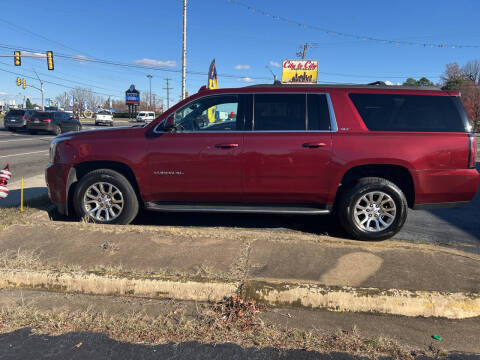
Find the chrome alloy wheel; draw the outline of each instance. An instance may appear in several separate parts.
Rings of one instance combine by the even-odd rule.
[[[95,220],[101,222],[108,222],[114,220],[122,213],[124,206],[124,200],[123,195],[117,187],[109,183],[103,182],[97,182],[88,187],[83,198],[83,206],[86,213]]]
[[[391,196],[381,191],[373,191],[362,196],[356,203],[354,209],[354,219],[357,225],[363,230],[370,232],[377,232],[385,230],[392,225],[396,217],[396,206],[394,201]]]

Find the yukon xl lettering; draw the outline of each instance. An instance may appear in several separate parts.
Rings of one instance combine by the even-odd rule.
[[[377,240],[389,238],[399,231],[405,222],[408,208],[418,209],[460,205],[471,200],[477,191],[480,176],[475,167],[475,141],[458,93],[431,89],[410,89],[401,87],[302,85],[258,85],[237,89],[202,90],[176,105],[150,123],[139,127],[106,129],[63,134],[51,142],[51,163],[46,172],[49,195],[61,213],[79,215],[100,223],[127,224],[133,220],[141,207],[149,210],[187,212],[245,212],[316,215],[333,213],[351,236],[358,239]]]

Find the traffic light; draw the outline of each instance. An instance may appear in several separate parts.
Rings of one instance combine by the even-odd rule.
[[[21,55],[20,51],[14,51],[14,65],[17,66],[21,66]]]
[[[22,84],[23,89],[26,89],[26,81],[27,80],[23,79],[23,86]]]
[[[21,86],[21,80],[18,76],[17,79],[17,86]]]
[[[48,70],[54,70],[53,51],[48,51],[46,52],[47,56],[47,64]]]

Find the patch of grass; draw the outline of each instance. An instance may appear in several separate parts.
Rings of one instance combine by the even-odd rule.
[[[24,204],[24,210],[22,213],[20,210],[20,206],[16,205],[7,207],[0,207],[0,230],[4,230],[8,227],[12,225],[21,224],[29,224],[29,217],[38,210],[45,210],[49,207],[51,203],[47,196],[41,196],[36,198],[28,200]]]
[[[118,315],[88,311],[40,311],[29,305],[22,305],[0,309],[0,332],[4,333],[27,327],[32,328],[35,333],[45,333],[53,335],[82,331],[103,333],[118,341],[137,343],[161,344],[197,341],[201,343],[216,344],[232,342],[243,347],[273,347],[281,350],[296,349],[321,352],[344,352],[376,358],[383,356],[389,356],[394,359],[404,360],[413,358],[408,351],[392,340],[381,338],[370,339],[362,337],[358,331],[340,331],[334,334],[325,335],[317,331],[305,331],[297,329],[279,328],[272,325],[265,325],[256,312],[240,316],[237,309],[232,317],[224,315],[226,307],[215,304],[198,304],[195,314],[188,314],[184,307],[177,306],[156,317],[150,317],[142,313],[134,313]]]
[[[42,257],[42,253],[36,250],[19,249],[15,250],[7,250],[0,253],[0,269],[35,271],[49,271],[59,273],[94,274],[100,276],[111,276],[121,278],[134,279],[157,279],[179,281],[189,280],[198,282],[209,281],[231,281],[236,280],[229,274],[221,273],[206,265],[201,265],[195,268],[193,272],[188,273],[171,268],[157,268],[150,270],[138,270],[127,268],[120,264],[116,265],[112,265],[98,264],[94,266],[85,267],[75,264],[66,264],[58,262],[45,261]]]

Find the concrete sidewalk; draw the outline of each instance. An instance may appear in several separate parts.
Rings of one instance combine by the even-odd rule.
[[[295,235],[281,231],[155,226],[106,226],[82,223],[51,221],[40,213],[30,220],[31,225],[15,225],[0,233],[0,253],[12,252],[3,261],[4,265],[0,272],[0,286],[11,287],[61,289],[68,292],[80,292],[94,294],[127,294],[157,298],[170,297],[186,300],[213,300],[239,292],[262,302],[274,305],[299,306],[344,311],[385,313],[412,316],[435,316],[451,318],[462,318],[480,316],[480,256],[443,247],[390,241],[375,243],[356,242],[309,234]],[[14,254],[20,248],[21,257]]]
[[[36,176],[24,179],[24,202],[42,196],[47,195],[47,189],[45,181],[45,175],[41,174]],[[9,191],[7,198],[0,200],[0,207],[5,207],[16,206],[20,205],[21,195],[21,180],[6,184]]]

